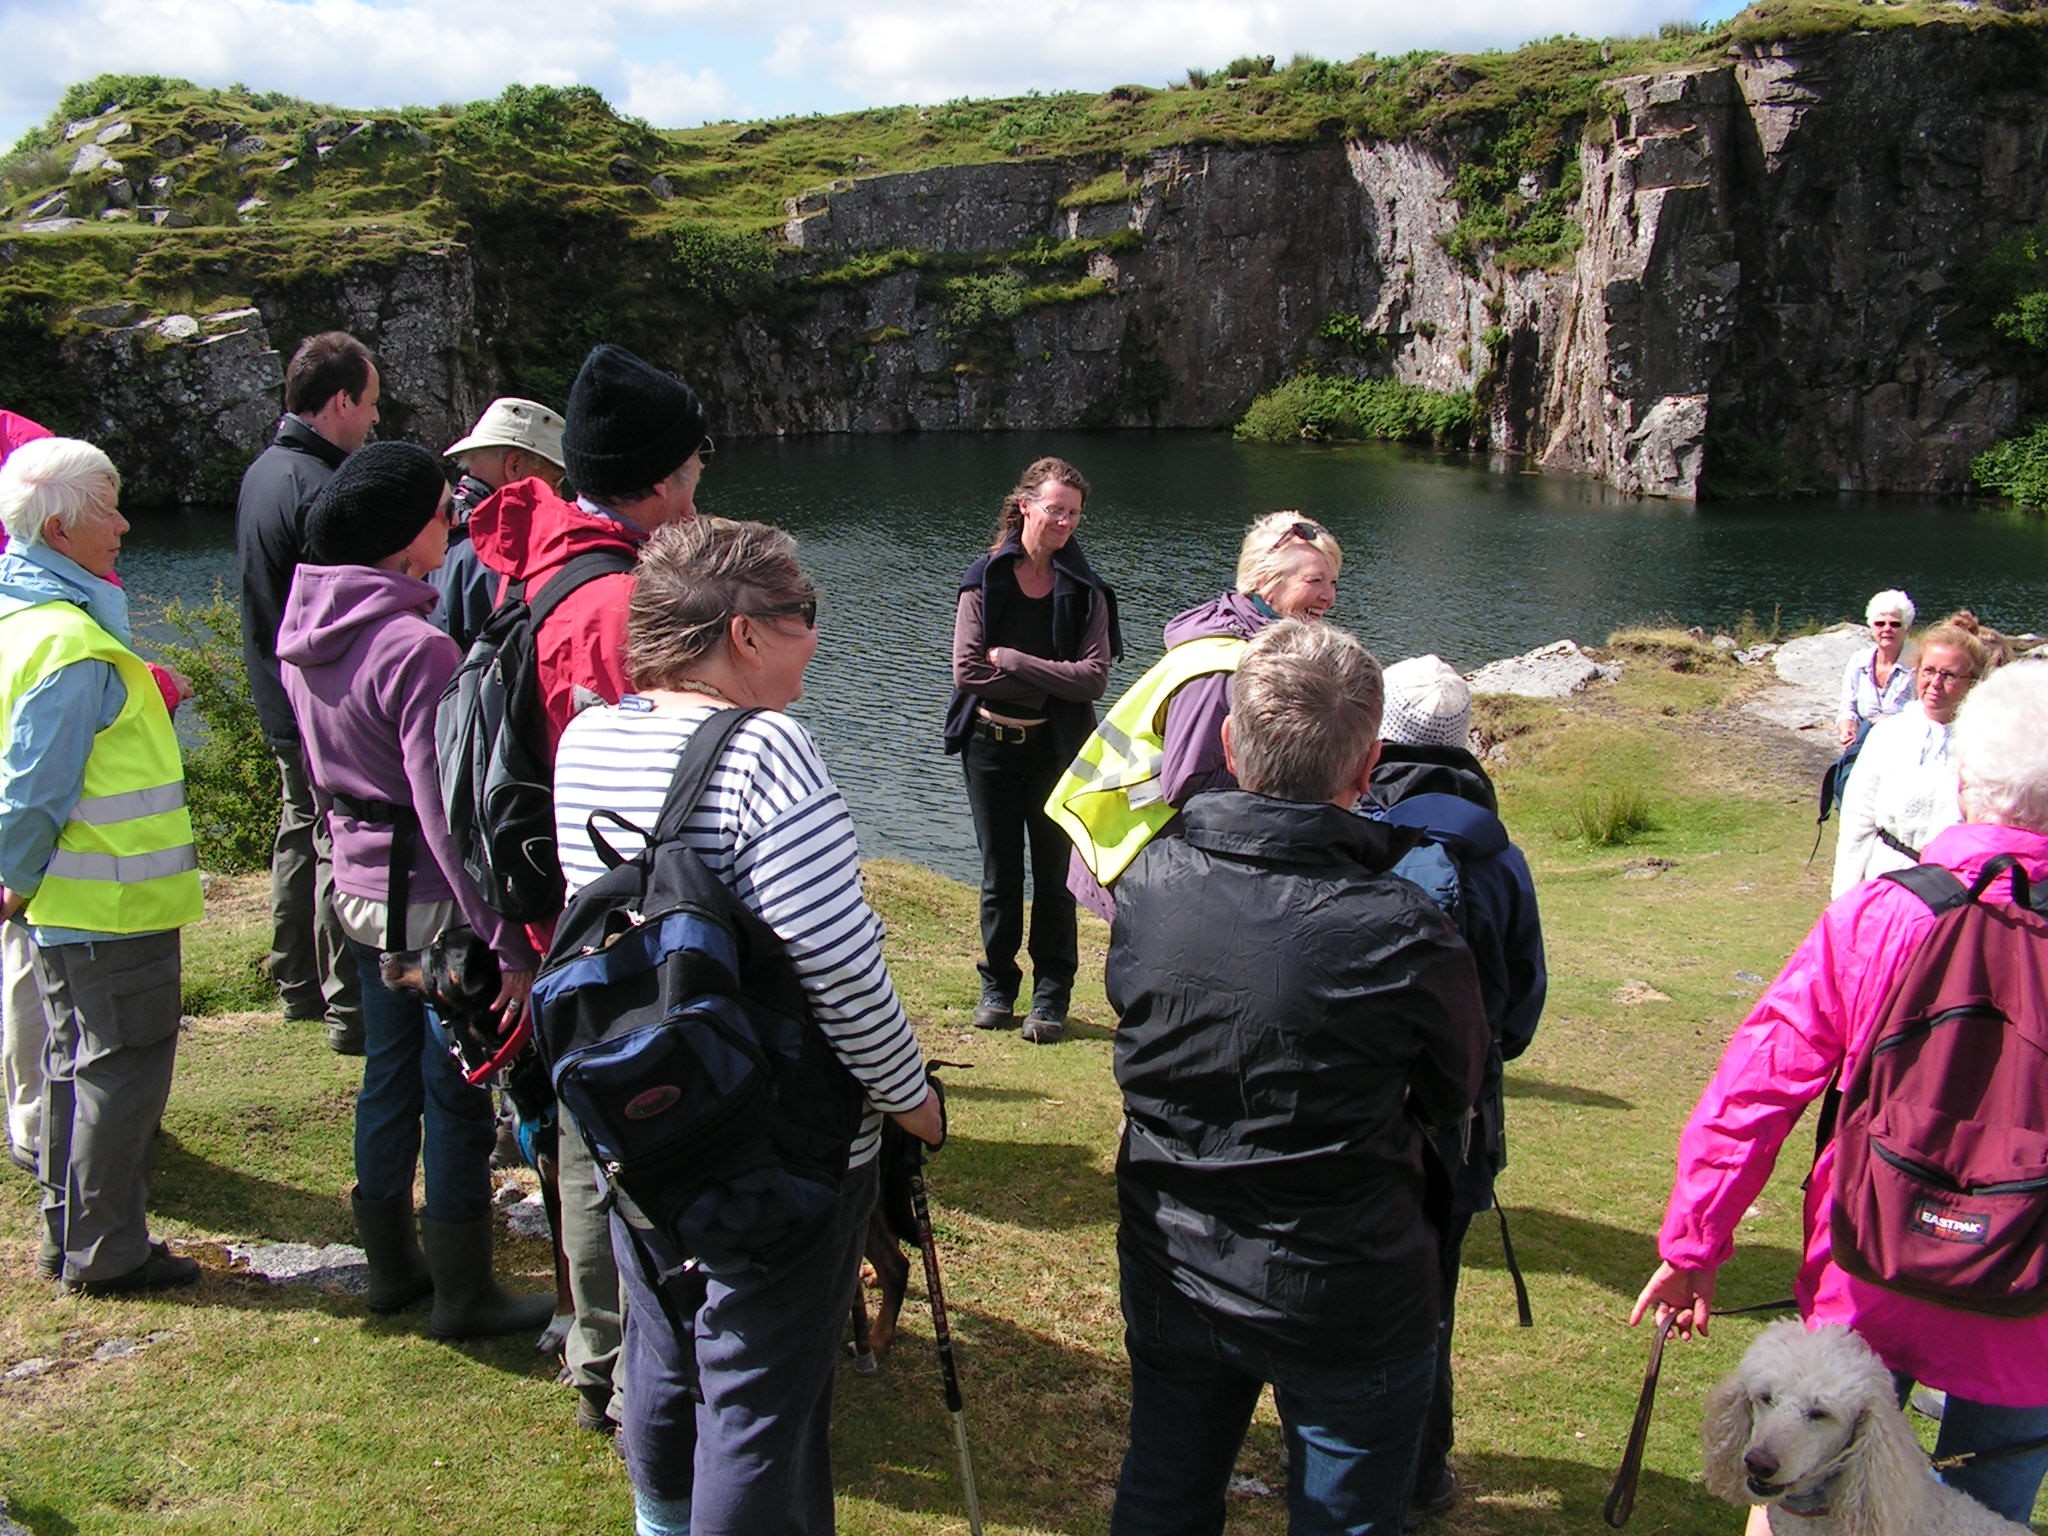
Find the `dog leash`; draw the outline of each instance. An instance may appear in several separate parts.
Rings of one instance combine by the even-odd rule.
[[[2048,1433],[2022,1442],[1986,1450],[1960,1452],[1930,1460],[1932,1468],[1938,1472],[1965,1468],[2034,1451],[2048,1446]]]
[[[1603,1519],[1612,1528],[1621,1530],[1632,1514],[1659,1377],[1664,1346],[1677,1313],[1669,1312],[1658,1324],[1651,1342],[1648,1366],[1622,1459],[1603,1509]],[[1793,1298],[1715,1311],[1710,1316],[1722,1317],[1793,1308]]]

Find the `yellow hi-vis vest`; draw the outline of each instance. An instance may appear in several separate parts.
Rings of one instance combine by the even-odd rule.
[[[21,609],[0,620],[0,729],[10,729],[14,712],[35,684],[65,665],[95,658],[114,666],[128,695],[116,719],[96,735],[87,760],[82,793],[58,835],[43,881],[23,912],[31,925],[112,934],[139,934],[171,929],[201,918],[203,901],[179,749],[165,702],[146,665],[73,602],[54,601]]]
[[[1175,644],[1119,699],[1081,749],[1045,803],[1048,816],[1065,831],[1094,878],[1106,889],[1120,876],[1150,839],[1178,812],[1164,800],[1160,779],[1164,756],[1163,730],[1167,705],[1176,691],[1200,676],[1235,672],[1248,642],[1235,636],[1210,636]]]

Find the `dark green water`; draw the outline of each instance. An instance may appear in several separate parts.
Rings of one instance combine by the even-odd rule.
[[[989,541],[998,502],[1026,462],[1045,452],[1070,458],[1094,484],[1080,536],[1094,565],[1118,589],[1129,653],[1112,680],[1112,695],[1156,657],[1165,619],[1229,586],[1243,526],[1256,512],[1296,507],[1332,528],[1347,551],[1334,620],[1357,630],[1386,662],[1433,649],[1464,670],[1563,637],[1596,644],[1618,625],[1658,618],[1713,625],[1750,611],[1767,620],[1858,617],[1871,591],[1903,585],[1929,618],[1965,604],[2002,629],[2039,629],[2048,614],[2048,522],[1982,507],[1895,499],[1696,508],[1622,499],[1594,482],[1505,472],[1378,447],[1250,446],[1209,434],[950,435],[812,439],[723,445],[698,497],[701,512],[774,521],[792,530],[825,596],[822,643],[797,712],[814,732],[853,808],[866,854],[907,858],[967,879],[979,868],[956,763],[942,755],[937,736],[947,696],[951,618],[957,574]],[[141,519],[123,551],[123,576],[139,599],[208,596],[217,578],[233,587],[231,514],[198,510]]]

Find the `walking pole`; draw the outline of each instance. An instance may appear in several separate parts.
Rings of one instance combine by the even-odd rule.
[[[982,1536],[982,1525],[966,1431],[963,1401],[959,1385],[922,1170],[923,1159],[921,1146],[913,1158],[909,1180],[910,1196],[922,1255],[928,1296],[943,1379],[946,1403],[951,1416],[971,1536]]]

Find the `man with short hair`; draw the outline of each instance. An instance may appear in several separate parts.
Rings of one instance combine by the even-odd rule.
[[[444,450],[444,456],[455,461],[461,472],[454,491],[448,557],[432,578],[443,597],[435,620],[466,651],[493,609],[500,577],[483,566],[468,535],[468,522],[476,508],[506,485],[532,477],[543,481],[549,490],[559,494],[564,476],[562,416],[537,402],[515,397],[494,399],[465,436]]]
[[[1486,1053],[1486,1023],[1470,952],[1427,896],[1390,871],[1417,836],[1352,813],[1370,785],[1382,709],[1380,668],[1354,637],[1327,623],[1280,620],[1251,642],[1231,686],[1224,759],[1241,788],[1195,796],[1184,809],[1183,836],[1152,840],[1120,879],[1105,983],[1120,1020],[1114,1051],[1126,1122],[1117,1165],[1121,1293],[1132,1379],[1130,1441],[1111,1514],[1111,1536],[1169,1536],[1223,1528],[1227,1480],[1263,1384],[1272,1382],[1290,1457],[1289,1530],[1398,1532],[1407,1501],[1436,1352],[1442,1184],[1430,1195],[1424,1127],[1457,1125],[1471,1108]]]
[[[315,812],[298,729],[282,687],[276,650],[278,628],[295,570],[303,557],[305,512],[346,456],[364,445],[378,420],[381,380],[367,347],[354,337],[336,330],[307,338],[291,358],[285,376],[285,414],[272,442],[245,472],[237,501],[237,533],[244,657],[253,704],[279,765],[282,808],[271,868],[273,939],[266,966],[282,997],[286,1019],[326,1019],[329,1046],[341,1054],[362,1054],[361,994],[343,935],[333,912],[330,850],[325,822]]]
[[[604,549],[632,561],[654,529],[695,516],[694,489],[713,450],[706,411],[690,387],[617,345],[601,343],[585,359],[569,395],[562,439],[563,460],[580,496],[570,503],[539,477],[510,482],[471,515],[470,540],[482,564],[507,581],[520,581],[530,601],[574,558]],[[572,1128],[558,1140],[561,1236],[576,1313],[563,1350],[569,1378],[580,1394],[577,1423],[594,1430],[615,1429],[621,1335],[619,1282],[611,1246],[608,1216],[588,1147]],[[550,762],[567,721],[590,703],[615,704],[627,690],[625,628],[634,575],[627,569],[588,580],[560,603],[534,636]]]
[[[180,1017],[180,927],[201,917],[203,904],[179,749],[163,692],[131,646],[127,596],[110,578],[127,524],[118,510],[119,474],[103,452],[87,442],[54,437],[27,444],[0,466],[0,518],[11,538],[0,571],[0,920],[25,919],[35,946],[34,966],[48,1018],[39,1163],[44,1228],[37,1271],[82,1295],[119,1294],[191,1284],[200,1267],[149,1238],[146,1209],[150,1148],[170,1090]]]

